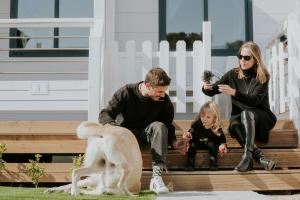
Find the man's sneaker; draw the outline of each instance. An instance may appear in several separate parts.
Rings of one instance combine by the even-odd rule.
[[[150,182],[150,191],[152,191],[156,193],[157,194],[161,194],[168,193],[169,191],[169,190],[165,185],[163,181],[161,176],[156,176],[152,177],[152,178]]]

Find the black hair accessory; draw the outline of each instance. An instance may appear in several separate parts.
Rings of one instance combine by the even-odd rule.
[[[203,74],[202,79],[204,82],[210,82],[213,78],[214,77],[215,77],[219,80],[222,76],[222,74],[218,72],[214,71],[205,70]]]
[[[205,82],[209,82],[209,84],[212,80],[214,76],[215,77],[219,80],[222,76],[222,74],[218,72],[214,71],[205,70],[203,74],[202,79]],[[213,90],[218,90],[218,86],[217,85],[213,85]]]

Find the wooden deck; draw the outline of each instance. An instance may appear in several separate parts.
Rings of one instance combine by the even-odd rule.
[[[263,150],[266,156],[275,159],[277,163],[277,167],[275,171],[269,172],[264,170],[257,164],[254,165],[255,170],[245,173],[238,173],[233,171],[234,167],[240,160],[242,154],[242,150],[237,142],[233,139],[225,132],[228,141],[229,153],[225,156],[219,158],[219,171],[208,171],[208,152],[204,150],[199,151],[196,158],[196,171],[192,172],[187,172],[183,170],[185,165],[185,156],[178,150],[169,150],[167,157],[167,166],[170,172],[163,177],[167,183],[172,183],[174,190],[199,190],[203,191],[218,190],[300,190],[300,148],[298,148],[298,134],[291,121],[287,120],[279,120],[275,127],[270,134],[270,142],[267,144],[258,144]],[[41,121],[23,121],[19,122],[0,122],[0,143],[7,145],[6,156],[12,155],[21,157],[25,154],[33,154],[37,153],[51,155],[57,157],[61,156],[65,163],[45,163],[45,175],[40,182],[58,182],[62,183],[70,181],[70,177],[72,164],[70,162],[71,156],[84,153],[86,144],[86,140],[77,140],[75,132],[76,128],[80,122],[76,121],[49,121],[45,122]],[[25,171],[27,163],[6,163],[6,169],[0,173],[0,184],[6,182],[30,182],[30,178],[26,175]],[[143,154],[143,169],[144,167],[142,182],[144,188],[148,188],[149,181],[151,174],[151,154],[147,150]],[[179,120],[175,122],[177,137],[180,138],[183,131],[189,128],[191,121]],[[228,121],[223,123],[224,131],[228,125]]]

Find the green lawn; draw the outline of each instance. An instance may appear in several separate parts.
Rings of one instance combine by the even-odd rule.
[[[0,199],[3,200],[68,200],[66,199],[83,200],[116,200],[132,199],[137,200],[154,200],[156,196],[154,193],[147,191],[143,191],[139,194],[140,195],[135,197],[119,196],[108,195],[98,196],[93,196],[83,195],[75,197],[68,195],[70,194],[62,193],[48,193],[44,194],[44,188],[33,188],[11,187],[4,187],[0,186]]]

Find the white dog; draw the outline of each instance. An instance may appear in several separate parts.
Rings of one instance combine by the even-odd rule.
[[[99,124],[91,122],[82,122],[77,129],[77,136],[81,139],[88,139],[88,142],[85,154],[84,167],[74,170],[72,174],[72,183],[67,185],[53,188],[49,188],[46,192],[69,192],[73,195],[77,195],[81,193],[93,195],[100,195],[105,193],[114,194],[124,194],[132,196],[132,193],[138,193],[141,188],[142,162],[142,155],[137,141],[134,135],[128,129],[116,126],[107,125],[103,126]],[[88,176],[83,181],[79,178],[83,176]],[[92,190],[86,190],[82,188],[89,188]]]

